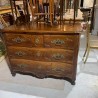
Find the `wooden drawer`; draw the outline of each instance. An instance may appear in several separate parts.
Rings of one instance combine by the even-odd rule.
[[[52,64],[51,62],[50,70],[48,70],[48,74],[56,76],[54,75],[59,75],[63,76],[61,75],[66,76],[68,74],[72,74],[72,64],[62,63],[53,62]]]
[[[17,71],[18,70],[24,72],[30,73],[34,73],[34,74],[39,76],[40,78],[41,76],[44,77],[47,75],[62,76],[63,74],[64,77],[68,75],[68,74],[72,74],[72,66],[73,65],[64,63],[50,62],[46,62],[34,61],[30,60],[18,59],[11,59],[10,62],[12,64],[12,68]]]
[[[39,48],[41,49],[36,48],[32,48],[18,47],[17,48],[15,47],[10,46],[9,48],[8,46],[8,51],[10,58],[18,58],[19,59],[20,58],[25,59],[29,59],[43,61],[51,61],[49,62],[53,61],[60,62],[73,63],[73,51],[71,50],[58,49],[54,49],[50,48],[51,49],[43,48]]]
[[[7,44],[10,45],[18,46],[31,47],[39,47],[43,46],[43,36],[41,35],[35,36],[37,35],[33,35],[21,34],[9,34],[5,33],[5,36],[4,36]]]
[[[56,62],[60,62],[73,63],[73,51],[71,50],[58,49],[54,49],[50,48],[52,49],[46,49],[49,51],[46,51],[44,60],[49,61]]]
[[[30,47],[31,47],[32,43],[32,40],[30,35],[26,35],[25,37],[25,34],[9,34],[5,33],[5,37],[4,35],[7,45],[21,46]]]
[[[13,68],[25,71],[36,72],[42,72],[42,73],[47,71],[48,70],[51,63],[44,62],[36,61],[29,60],[21,59],[10,59],[11,65],[12,63],[12,68]]]
[[[10,58],[24,59],[32,59],[33,58],[32,55],[32,50],[31,52],[30,48],[22,47],[16,47],[10,46],[6,49],[8,49],[8,54]]]
[[[75,39],[74,35],[70,36],[72,35],[44,35],[44,40],[45,44],[44,42],[45,46],[45,47],[50,48],[50,47],[57,48],[61,48],[70,49],[74,49],[75,40],[74,37]]]
[[[40,49],[38,48],[34,48],[20,47],[15,47],[12,46],[8,47],[8,53],[10,57],[10,58],[14,58],[15,60],[15,58],[20,59],[28,59],[37,60],[44,61],[45,54],[46,50],[41,48]]]

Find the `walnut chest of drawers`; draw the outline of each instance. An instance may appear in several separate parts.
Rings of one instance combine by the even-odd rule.
[[[78,27],[78,25],[71,26],[69,25],[61,26],[57,26],[51,27],[43,25],[37,25],[31,26],[33,25],[25,26],[17,26],[13,25],[13,26],[7,28],[2,31],[3,39],[5,43],[7,52],[7,57],[8,57],[7,61],[10,69],[13,76],[15,76],[17,72],[19,73],[31,75],[35,76],[38,78],[52,77],[53,78],[64,79],[68,80],[73,84],[75,84],[76,74],[77,64],[77,60],[79,45],[79,33],[77,32],[76,31]]]

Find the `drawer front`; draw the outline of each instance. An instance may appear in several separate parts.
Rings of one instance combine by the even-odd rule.
[[[32,48],[18,47],[14,47],[10,46],[9,48],[8,46],[8,51],[10,58],[16,58],[20,59],[18,58],[25,59],[30,59],[35,60],[39,61],[37,60],[42,61],[53,61],[54,63],[54,61],[58,62],[62,62],[71,63],[73,62],[73,52],[74,51],[70,50],[56,49],[58,50],[54,49],[40,48],[41,49],[36,48]]]
[[[11,65],[14,70],[16,70],[29,73],[34,73],[34,74],[39,76],[40,77],[44,77],[48,75],[58,76],[62,76],[60,77],[64,76],[64,77],[70,74],[71,76],[72,72],[72,65],[70,64],[63,63],[49,62],[42,62],[29,60],[19,59],[10,59]]]
[[[7,44],[10,45],[18,46],[31,47],[39,47],[43,46],[43,36],[41,35],[35,36],[37,35],[33,35],[21,34],[9,34],[5,33],[5,39]]]
[[[7,45],[21,46],[30,47],[31,47],[32,43],[31,36],[30,35],[20,34],[9,34],[5,33],[5,37],[4,35]]]
[[[46,61],[59,62],[72,63],[73,61],[73,52],[74,51],[70,50],[56,49],[48,49],[50,50],[45,53],[45,58],[44,58]]]
[[[75,40],[74,42],[74,36],[70,35],[44,35],[44,36],[45,47],[49,48],[47,47],[59,48],[72,49],[74,49],[74,44]]]
[[[32,59],[33,58],[31,54],[32,54],[32,50],[31,52],[30,48],[22,47],[15,47],[11,46],[7,48],[8,50],[8,54],[10,58],[24,59]]]
[[[53,62],[52,64],[51,62],[50,70],[48,70],[48,74],[53,75],[62,75],[66,76],[68,74],[72,74],[72,65],[70,64],[65,63],[61,63]]]
[[[32,48],[20,47],[15,47],[11,46],[9,47],[8,48],[8,53],[10,57],[10,58],[14,58],[15,60],[15,58],[20,59],[28,59],[37,60],[38,62],[38,60],[42,61],[46,61],[44,60],[46,51],[45,49],[41,49],[40,47],[40,49],[36,48]]]
[[[42,73],[47,71],[49,69],[50,63],[44,62],[35,61],[22,59],[10,59],[10,60],[12,67],[12,68],[24,71],[33,72],[42,72]]]

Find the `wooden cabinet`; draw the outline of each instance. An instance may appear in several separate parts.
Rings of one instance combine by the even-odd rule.
[[[18,72],[24,73],[27,74],[31,74],[39,78],[52,77],[62,79],[67,79],[73,84],[75,84],[76,74],[77,64],[77,60],[79,45],[79,34],[80,33],[76,32],[78,26],[80,25],[69,26],[71,25],[66,25],[63,27],[56,26],[52,27],[47,27],[44,25],[39,25],[31,26],[33,25],[25,26],[17,26],[13,25],[3,30],[3,34],[4,40],[6,47],[8,55],[8,59],[9,63],[8,64],[10,68],[11,72],[13,76]],[[61,28],[66,28],[65,30]]]

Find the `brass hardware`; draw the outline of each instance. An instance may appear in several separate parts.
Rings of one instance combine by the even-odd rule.
[[[62,72],[66,71],[62,68],[58,68],[56,67],[51,69],[53,70],[51,71],[61,72],[64,71]]]
[[[51,42],[51,43],[57,45],[61,45],[65,44],[64,40],[57,39],[52,41]]]
[[[21,68],[24,68],[28,66],[29,65],[23,64],[18,64],[17,66]]]
[[[27,54],[21,51],[19,51],[14,53],[19,56],[23,56]]]
[[[37,52],[36,55],[38,57],[42,56],[41,55],[40,52]]]
[[[53,54],[52,57],[53,58],[57,60],[61,60],[64,59],[64,55],[62,55],[58,53],[57,54]]]
[[[35,44],[39,44],[40,41],[39,38],[36,38],[35,40]]]
[[[11,40],[17,43],[25,42],[26,40],[22,38],[18,37]]]

